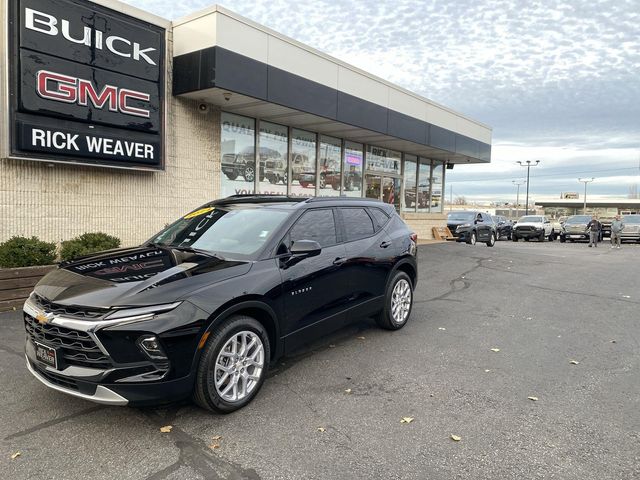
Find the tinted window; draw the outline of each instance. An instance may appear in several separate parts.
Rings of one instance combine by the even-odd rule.
[[[369,211],[374,220],[375,227],[376,231],[380,230],[387,222],[389,217],[381,210],[377,208],[370,208]]]
[[[319,243],[321,247],[333,245],[337,243],[336,229],[332,210],[327,209],[308,210],[296,223],[293,227],[290,233],[290,242],[292,243],[298,240],[313,240]]]
[[[363,208],[343,208],[341,209],[346,235],[346,240],[349,241],[370,236],[374,234],[374,226],[370,217]]]

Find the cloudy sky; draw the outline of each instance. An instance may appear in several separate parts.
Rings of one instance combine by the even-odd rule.
[[[596,177],[589,187],[589,195],[627,197],[631,186],[640,182],[640,0],[575,0],[571,1],[477,0],[338,0],[305,2],[282,0],[222,0],[219,4],[275,30],[465,114],[493,127],[492,165],[457,166],[447,179],[454,196],[463,195],[470,199],[505,200],[516,197],[512,181],[526,177],[526,169],[515,164],[519,161],[540,159],[540,165],[531,169],[530,189],[533,198],[558,198],[561,192],[583,191],[577,177]],[[211,5],[216,0],[125,0],[131,4],[172,20]]]

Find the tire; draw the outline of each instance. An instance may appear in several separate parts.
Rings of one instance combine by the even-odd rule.
[[[490,234],[490,238],[488,242],[486,242],[486,244],[488,247],[492,247],[494,246],[496,242],[496,238],[494,233],[492,231]]]
[[[560,243],[564,243],[566,242],[566,238],[562,236],[561,235],[559,239]]]
[[[332,188],[335,190],[340,190],[340,184],[335,182],[333,183],[332,184]]]
[[[472,231],[467,242],[467,243],[471,245],[475,245],[477,240],[477,235],[475,231]]]
[[[308,188],[309,184],[308,182],[300,182],[301,187],[304,188]]]
[[[320,174],[319,181],[319,188],[322,189],[326,188],[326,179],[324,174]]]
[[[543,230],[539,236],[538,239],[540,242],[544,242],[545,238],[545,234]]]
[[[278,181],[278,177],[274,175],[270,175],[267,177],[270,184],[276,184]]]
[[[246,182],[253,182],[255,178],[255,167],[254,163],[250,162],[245,165],[242,175]]]
[[[377,323],[381,328],[389,330],[397,330],[405,326],[411,314],[413,299],[413,286],[410,278],[405,272],[397,271],[389,282],[386,290],[383,310],[374,317]],[[393,314],[394,308],[396,309],[396,315]],[[400,305],[395,308],[394,305]]]
[[[236,180],[237,176],[238,178],[238,174],[235,170],[231,173],[225,172],[226,177],[231,181]]]
[[[268,369],[270,357],[270,346],[267,332],[263,325],[253,318],[248,316],[238,315],[230,318],[225,321],[211,333],[202,352],[197,369],[193,397],[194,401],[201,407],[208,410],[223,413],[229,413],[244,407],[256,396],[264,381]],[[260,353],[258,344],[245,353],[256,356],[257,361],[262,366],[242,364],[239,360],[234,367],[231,346],[232,339],[240,340],[243,336],[248,343],[256,341],[261,343],[262,348]],[[215,384],[215,379],[225,366],[233,371],[231,378],[238,377],[238,382],[224,381],[218,388]],[[241,397],[241,392],[230,386],[234,383],[242,389],[243,384],[242,377],[245,378],[244,388],[248,391]],[[257,380],[250,378],[249,368],[253,368]],[[229,373],[223,372],[220,378],[229,378]],[[242,359],[242,351],[235,358]],[[225,394],[225,388],[231,388],[231,391]],[[223,355],[223,348],[228,351]],[[233,396],[240,397],[234,401]],[[236,348],[243,347],[236,344]],[[248,357],[247,362],[251,361]]]
[[[526,237],[524,239],[525,242],[529,242],[530,238]]]
[[[512,239],[512,235],[511,233],[507,233],[506,238],[506,240],[510,240]]]
[[[511,238],[513,242],[518,242],[519,238],[514,234],[513,235],[512,233]]]
[[[555,241],[556,237],[556,235],[553,229],[548,238],[549,242],[551,242]]]

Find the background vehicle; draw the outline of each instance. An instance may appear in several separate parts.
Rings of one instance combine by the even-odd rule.
[[[362,183],[362,174],[357,170],[354,169],[344,172],[344,187],[346,191],[360,190]],[[340,174],[337,172],[325,175],[327,184],[331,184],[334,190],[340,190]]]
[[[458,242],[464,242],[474,245],[478,242],[486,243],[487,246],[494,247],[496,240],[496,226],[492,218],[488,213],[477,211],[456,211],[448,213],[447,222],[447,226]]]
[[[221,167],[224,174],[231,180],[236,180],[238,176],[242,176],[246,182],[253,182],[256,174],[256,169],[254,157],[254,146],[249,146],[237,153],[228,153],[223,155],[221,163]],[[264,169],[265,161],[270,158],[276,158],[280,157],[280,153],[272,149],[265,147],[260,147],[260,170],[261,174],[260,181],[264,181]]]
[[[337,172],[339,186],[339,164],[334,160],[328,160],[324,158],[321,158],[321,163],[319,175],[319,188],[324,189],[330,182],[326,181],[328,176],[330,179],[334,178]],[[302,187],[306,188],[316,183],[316,176],[315,172],[307,171],[302,171],[299,175],[298,179]]]
[[[409,319],[417,277],[417,239],[391,206],[374,200],[333,198],[297,199],[281,196],[235,196],[207,204],[179,219],[140,247],[111,250],[65,262],[38,283],[24,307],[27,367],[35,377],[50,388],[87,400],[114,405],[143,405],[177,400],[192,396],[202,408],[229,413],[247,404],[259,391],[271,361],[316,338],[364,316],[374,316],[380,327],[391,330],[402,328]]]
[[[633,215],[627,215],[622,218],[625,226],[621,234],[621,241],[629,240],[638,242],[640,243],[640,214],[635,214]]]
[[[548,217],[544,216],[535,215],[521,217],[513,227],[512,235],[512,239],[515,243],[520,239],[527,241],[531,239],[536,239],[542,242],[546,237],[550,241],[555,240],[556,233]]]
[[[500,238],[505,237],[510,241],[513,227],[513,222],[505,217],[503,216],[492,216],[493,221],[496,225],[496,240],[500,240]]]
[[[564,243],[567,241],[574,242],[578,240],[582,240],[589,241],[589,233],[587,230],[587,225],[593,217],[590,215],[575,215],[567,218],[564,223],[562,231],[560,235],[560,242]],[[598,240],[602,241],[602,231]]]

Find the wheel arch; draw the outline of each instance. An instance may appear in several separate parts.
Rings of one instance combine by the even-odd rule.
[[[393,275],[398,271],[402,271],[408,275],[415,289],[418,279],[417,265],[414,265],[409,259],[405,258],[396,263],[396,264],[389,274],[387,281],[387,286]]]

